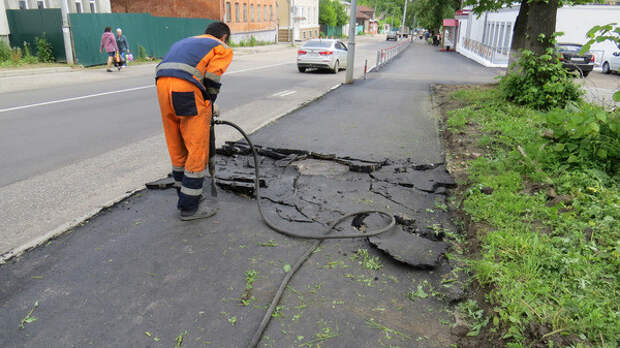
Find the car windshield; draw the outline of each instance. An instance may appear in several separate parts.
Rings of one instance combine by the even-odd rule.
[[[558,46],[558,50],[562,52],[573,52],[578,53],[582,46],[580,45],[573,45],[565,44],[561,44],[559,45]]]
[[[303,47],[316,47],[327,48],[331,47],[333,42],[332,41],[324,40],[310,40],[303,45]]]

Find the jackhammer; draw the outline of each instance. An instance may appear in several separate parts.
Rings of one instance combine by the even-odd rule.
[[[254,192],[259,213],[263,221],[268,227],[274,231],[289,237],[304,239],[313,239],[315,241],[297,261],[283,279],[270,305],[266,311],[248,347],[255,348],[261,339],[265,329],[269,323],[273,313],[280,300],[286,287],[293,276],[301,267],[314,251],[319,247],[323,240],[330,239],[337,239],[366,238],[378,235],[388,231],[395,226],[396,222],[395,217],[389,212],[378,210],[369,210],[354,212],[343,216],[327,227],[321,235],[313,235],[290,231],[284,229],[277,226],[266,217],[261,201],[260,182],[260,173],[258,155],[254,145],[244,130],[236,124],[229,121],[219,119],[219,111],[214,102],[211,102],[212,110],[208,166],[211,179],[211,190],[212,196],[217,197],[215,166],[215,125],[224,125],[229,126],[238,131],[249,145],[253,157],[255,177],[254,180]],[[354,233],[331,235],[329,234],[346,219],[361,215],[368,215],[370,214],[377,214],[388,218],[389,222],[386,226],[376,230],[371,230],[364,233]]]

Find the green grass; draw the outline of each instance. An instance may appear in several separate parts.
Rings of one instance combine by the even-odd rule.
[[[467,89],[456,92],[452,97],[469,105],[448,113],[447,127],[456,133],[468,124],[475,124],[484,135],[476,141],[487,148],[487,154],[468,163],[468,188],[464,196],[464,210],[472,219],[486,227],[474,237],[480,240],[481,251],[467,262],[477,281],[489,291],[487,298],[492,308],[490,326],[505,339],[510,347],[520,347],[532,341],[527,332],[531,323],[546,327],[547,334],[533,339],[549,339],[558,333],[577,346],[614,347],[620,338],[620,198],[618,172],[603,165],[600,159],[583,157],[571,162],[565,160],[542,135],[544,129],[549,128],[547,114],[504,102],[496,89]],[[567,198],[554,203],[551,198],[555,195]],[[480,190],[485,187],[493,188],[491,195]],[[606,116],[617,118],[617,112]],[[547,340],[548,346],[558,346]]]

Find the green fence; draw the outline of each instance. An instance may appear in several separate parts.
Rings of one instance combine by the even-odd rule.
[[[321,32],[327,36],[328,37],[334,37],[339,38],[337,37],[342,37],[342,26],[337,26],[321,25],[320,28],[321,28]]]
[[[102,64],[106,63],[107,55],[99,53],[101,36],[106,26],[110,26],[114,30],[120,27],[128,40],[131,52],[136,56],[140,45],[146,48],[147,55],[155,57],[162,57],[166,54],[173,43],[185,37],[202,34],[209,23],[214,21],[209,19],[193,18],[157,17],[146,14],[110,13],[112,14],[70,14],[70,19],[73,35],[74,46],[77,63],[86,66]]]
[[[19,47],[23,48],[24,42],[28,42],[32,50],[32,55],[36,54],[36,47],[34,43],[34,38],[44,36],[52,45],[53,49],[53,53],[58,61],[66,61],[62,31],[62,19],[60,9],[34,9],[32,10],[6,10],[9,27],[11,33],[9,39],[12,47]]]

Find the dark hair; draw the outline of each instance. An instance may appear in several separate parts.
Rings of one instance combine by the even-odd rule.
[[[106,28],[105,26],[104,32],[111,32],[111,29],[108,25]]]
[[[226,41],[228,41],[230,37],[230,29],[227,24],[224,23],[220,21],[219,21],[211,23],[207,28],[206,27],[205,34],[211,35],[219,39],[223,39],[223,38],[226,34]]]

